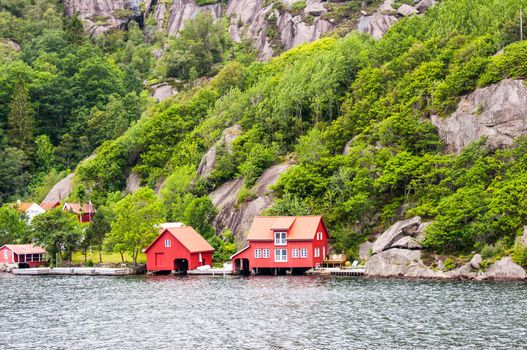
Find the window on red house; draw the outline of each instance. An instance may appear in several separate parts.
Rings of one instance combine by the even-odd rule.
[[[286,232],[275,232],[275,245],[286,245]]]

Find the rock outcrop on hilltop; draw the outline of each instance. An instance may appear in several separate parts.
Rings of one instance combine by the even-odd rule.
[[[487,144],[493,149],[511,145],[516,137],[527,134],[527,88],[524,81],[506,79],[498,83],[484,88],[477,89],[473,92],[461,98],[456,111],[446,119],[438,116],[432,116],[432,123],[437,127],[440,136],[447,146],[447,151],[458,153],[471,143],[483,137],[487,137]]]
[[[527,276],[524,269],[512,261],[510,257],[504,257],[483,269],[481,268],[482,257],[476,253],[469,262],[448,272],[443,269],[433,269],[424,263],[421,243],[424,236],[425,227],[430,223],[421,223],[421,218],[415,216],[414,218],[397,222],[377,238],[370,249],[372,255],[366,259],[365,276],[374,277],[420,278],[455,279],[488,280],[524,280]]]
[[[42,202],[50,202],[63,201],[67,197],[68,197],[72,190],[72,183],[75,173],[71,173],[54,185],[50,191],[46,196]]]
[[[186,21],[195,17],[202,12],[209,12],[215,20],[226,16],[229,22],[228,30],[232,40],[239,42],[243,39],[250,39],[258,50],[260,60],[267,60],[275,54],[276,49],[288,50],[303,43],[312,42],[333,29],[339,24],[329,17],[324,16],[328,11],[323,0],[306,0],[303,10],[293,10],[292,6],[295,1],[287,0],[276,0],[280,6],[266,0],[229,0],[225,6],[220,2],[200,6],[195,0],[174,0],[170,1],[150,0],[63,0],[66,14],[70,16],[77,12],[84,21],[85,31],[91,35],[98,35],[115,28],[124,29],[132,19],[142,24],[145,17],[152,16],[155,20],[157,30],[176,37],[185,26]],[[403,5],[394,10],[395,0],[387,0],[372,14],[364,13],[357,23],[357,29],[379,39],[399,18],[421,13],[435,4],[435,0],[422,0],[414,6]]]

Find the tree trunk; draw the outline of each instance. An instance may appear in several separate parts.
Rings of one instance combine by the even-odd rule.
[[[99,247],[99,263],[102,264],[102,247]]]
[[[137,264],[138,249],[136,249],[133,253],[133,265],[136,266]]]
[[[87,254],[88,252],[86,248],[84,251],[84,262],[85,266],[87,262]]]
[[[124,258],[123,252],[120,252],[122,263],[125,263]]]

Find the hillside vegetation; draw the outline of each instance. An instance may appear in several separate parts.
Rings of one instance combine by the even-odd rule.
[[[460,154],[447,154],[434,126],[429,121],[431,114],[445,116],[454,111],[461,95],[507,78],[521,79],[527,77],[527,42],[520,41],[520,8],[527,9],[527,0],[446,0],[423,15],[401,20],[379,41],[353,32],[344,37],[328,37],[291,50],[267,63],[255,62],[235,54],[222,60],[221,70],[209,81],[161,103],[149,106],[138,121],[136,112],[144,110],[144,102],[125,120],[132,125],[120,136],[110,135],[93,144],[96,155],[82,162],[76,169],[77,181],[73,197],[78,199],[89,198],[98,205],[107,205],[123,187],[130,172],[137,174],[145,186],[154,188],[163,182],[161,193],[167,220],[194,223],[206,237],[229,237],[229,233],[214,232],[211,223],[216,212],[207,195],[229,179],[244,178],[245,195],[265,169],[286,159],[294,159],[296,163],[281,176],[274,188],[275,201],[267,214],[322,214],[331,232],[334,250],[356,256],[357,245],[401,218],[417,215],[434,222],[427,230],[425,245],[431,252],[443,254],[463,254],[479,250],[490,258],[511,249],[527,220],[527,139],[519,138],[511,148],[496,150],[487,149],[484,140],[474,143]],[[220,137],[222,130],[237,123],[243,130],[230,149],[218,148],[217,163],[209,179],[195,179],[196,170],[203,155]],[[121,85],[105,80],[108,89],[122,88],[113,95],[125,108],[134,105],[123,100],[139,101],[140,93],[124,87],[126,72],[108,62],[113,79],[124,79]],[[523,251],[516,256],[523,265]],[[87,105],[82,101],[67,108]],[[48,63],[39,58],[39,68]],[[83,75],[64,69],[75,77]]]

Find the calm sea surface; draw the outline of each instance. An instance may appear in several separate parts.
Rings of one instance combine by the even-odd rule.
[[[286,277],[259,277],[239,278],[151,276],[127,277],[35,277],[0,274],[0,349],[373,349],[444,349],[459,348],[470,349],[527,349],[527,283],[486,283],[388,280],[372,280],[360,278]]]

